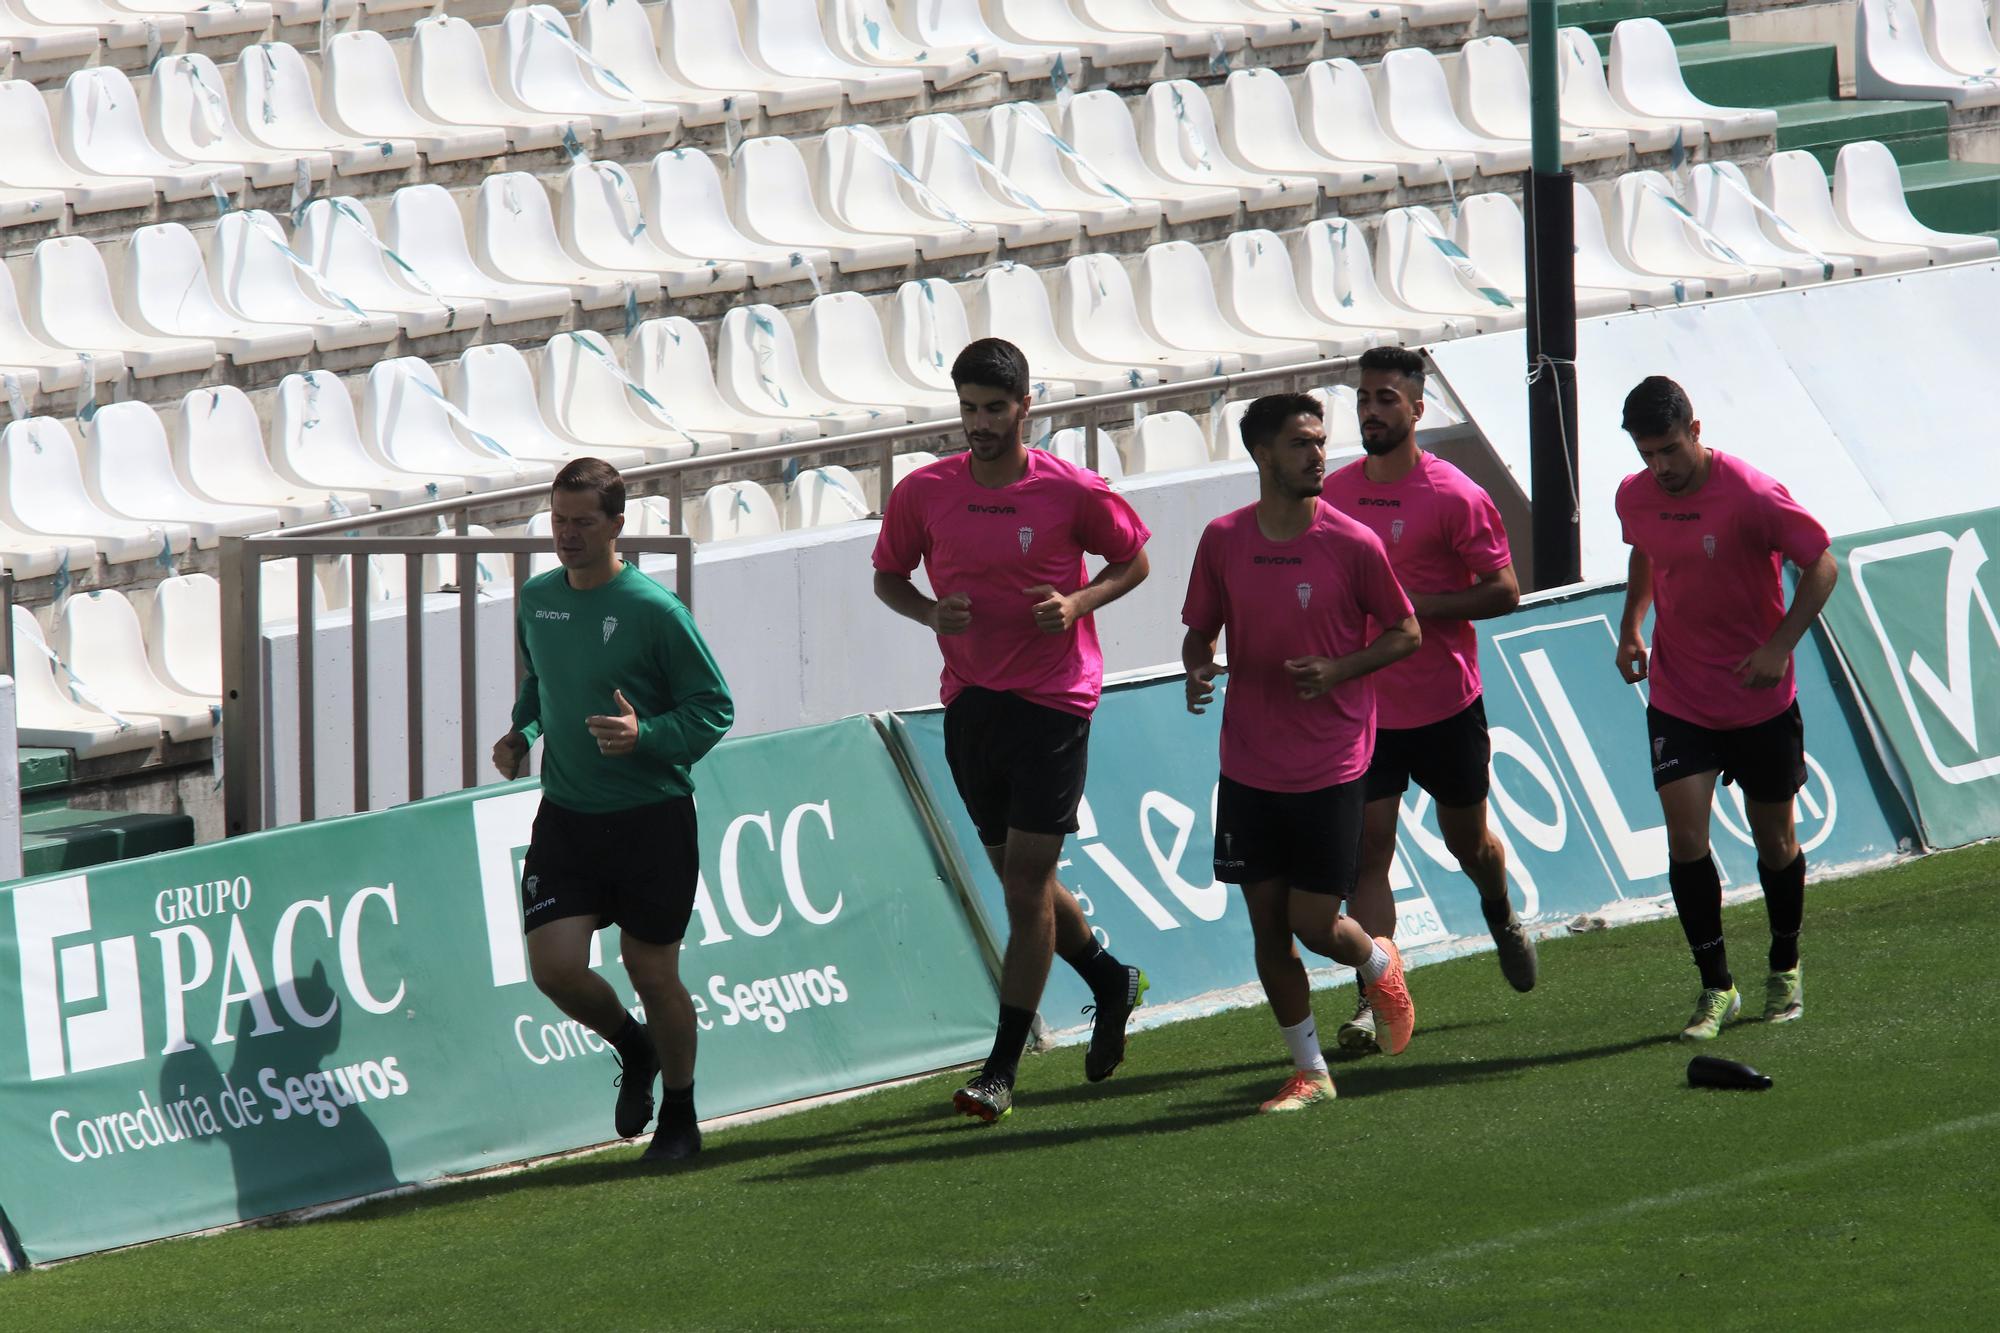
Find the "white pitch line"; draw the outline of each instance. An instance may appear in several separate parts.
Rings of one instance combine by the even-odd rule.
[[[1271,1314],[1287,1307],[1326,1298],[1344,1290],[1380,1284],[1587,1229],[1636,1214],[1705,1200],[1802,1172],[1814,1171],[1862,1158],[1908,1149],[1937,1138],[2000,1126],[2000,1110],[1936,1125],[1895,1138],[1856,1145],[1815,1159],[1766,1167],[1725,1181],[1689,1187],[1631,1201],[1595,1213],[1439,1251],[1422,1257],[1363,1271],[1343,1274],[1277,1294],[1184,1313],[1161,1321],[1146,1320],[1146,1328],[1166,1333]]]

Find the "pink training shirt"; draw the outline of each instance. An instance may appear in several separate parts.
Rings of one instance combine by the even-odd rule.
[[[1767,641],[1787,611],[1781,572],[1784,558],[1803,568],[1829,548],[1825,528],[1791,497],[1785,487],[1742,460],[1712,449],[1709,476],[1697,492],[1676,497],[1662,490],[1648,470],[1626,477],[1615,498],[1625,541],[1651,560],[1655,619],[1649,668],[1650,700],[1661,712],[1711,729],[1738,729],[1765,721],[1788,708],[1797,694],[1791,664],[1779,686],[1752,690],[1735,675],[1736,664]]]
[[[1067,634],[1049,635],[1036,627],[1030,611],[1039,599],[1023,590],[1044,583],[1067,595],[1087,584],[1086,553],[1116,564],[1136,558],[1152,534],[1130,505],[1096,474],[1039,449],[1029,449],[1025,476],[1010,486],[988,489],[971,478],[969,453],[951,456],[913,471],[892,491],[872,558],[876,570],[908,576],[922,562],[938,599],[961,592],[970,599],[971,623],[966,633],[937,637],[944,660],[940,694],[947,705],[967,686],[1011,692],[1038,704],[1089,717],[1101,694],[1103,663],[1092,616],[1081,617]]]
[[[1337,470],[1324,481],[1323,498],[1342,513],[1369,527],[1382,541],[1398,581],[1407,593],[1436,594],[1462,591],[1512,563],[1508,541],[1499,513],[1487,493],[1457,468],[1427,452],[1420,452],[1417,465],[1401,480],[1382,484],[1366,478],[1363,459]],[[1375,674],[1378,724],[1395,730],[1420,727],[1452,716],[1468,707],[1481,693],[1476,631],[1470,620],[1419,618],[1423,641],[1417,652]]]
[[[1371,531],[1321,501],[1313,524],[1302,536],[1281,544],[1263,536],[1254,504],[1211,521],[1200,538],[1183,612],[1183,623],[1201,633],[1225,632],[1228,663],[1220,747],[1222,774],[1244,785],[1277,792],[1313,791],[1361,777],[1373,756],[1375,722],[1373,674],[1345,683],[1316,700],[1300,700],[1283,662],[1302,655],[1338,658],[1362,649],[1376,637],[1370,625],[1396,625],[1412,613],[1410,603],[1397,583],[1381,542]]]

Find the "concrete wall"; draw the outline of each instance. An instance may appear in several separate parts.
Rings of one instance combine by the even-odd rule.
[[[0,881],[16,879],[22,875],[21,806],[15,704],[15,684],[12,677],[0,675]]]

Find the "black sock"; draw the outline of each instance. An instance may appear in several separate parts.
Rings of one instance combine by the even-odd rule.
[[[1726,960],[1721,917],[1721,888],[1719,874],[1711,856],[1705,855],[1695,861],[1669,860],[1669,882],[1679,919],[1705,989],[1727,990],[1734,984]]]
[[[1497,932],[1505,927],[1515,914],[1510,898],[1504,897],[1493,899],[1481,895],[1480,904],[1483,917],[1490,931]]]
[[[1074,956],[1065,955],[1064,960],[1086,983],[1096,997],[1125,999],[1129,983],[1129,974],[1125,966],[1099,944],[1093,937],[1085,949]]]
[[[641,1055],[650,1054],[652,1050],[650,1033],[628,1012],[618,1030],[608,1038],[622,1060],[629,1062],[636,1052]]]
[[[694,1101],[694,1084],[691,1080],[685,1088],[677,1089],[661,1086],[660,1123],[690,1124],[695,1122]]]
[[[1014,1081],[1021,1056],[1031,1031],[1034,1015],[1032,1010],[1016,1008],[1003,1003],[1000,1007],[997,1031],[992,1051],[982,1071],[983,1075],[997,1077],[1011,1087]]]
[[[1787,867],[1774,870],[1758,865],[1771,933],[1769,965],[1773,972],[1789,971],[1799,965],[1798,941],[1802,923],[1806,870],[1805,856],[1802,850]]]

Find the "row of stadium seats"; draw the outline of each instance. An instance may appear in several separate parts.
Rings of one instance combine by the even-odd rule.
[[[1861,98],[1946,101],[1956,108],[1971,109],[2000,105],[2000,49],[1997,45],[1989,0],[1928,0],[1922,14],[1910,0],[1860,0],[1855,17],[1855,78],[1857,94]]]
[[[858,125],[832,128],[813,157],[820,206],[839,215],[850,193],[887,223],[913,217],[926,255],[991,249],[996,201],[1016,221],[1077,212],[1091,231],[1150,226],[1162,208],[1175,223],[1347,194],[1527,169],[1529,84],[1521,49],[1498,37],[1467,43],[1452,76],[1427,48],[1391,50],[1372,76],[1349,59],[1316,61],[1291,80],[1262,67],[1235,71],[1210,96],[1187,79],[1156,83],[1132,106],[1111,90],[1059,96],[1056,120],[1030,102],[1003,103],[974,137],[954,116],[916,116],[892,158],[880,130]],[[282,42],[253,45],[225,69],[198,52],[169,56],[136,80],[114,66],[79,69],[50,100],[25,81],[0,82],[0,118],[12,148],[0,163],[0,226],[47,220],[67,205],[77,215],[236,195],[246,187],[291,187],[300,201],[336,176],[348,193],[363,193],[378,172],[402,181],[417,162],[463,162],[564,145],[620,156],[619,139],[670,134],[695,110],[633,97],[623,78],[584,63],[554,14],[533,8],[509,14],[490,82],[477,31],[459,19],[425,20],[413,40],[407,93],[391,42],[372,30],[346,32],[332,39],[317,81],[306,57]],[[1665,29],[1650,21],[1626,23],[1614,36],[1608,84],[1589,36],[1565,29],[1564,158],[1576,163],[1771,134],[1774,113],[1707,106],[1685,90]],[[730,176],[767,211],[808,180],[782,137],[744,143]],[[538,53],[566,63],[567,80],[536,79]],[[1010,246],[1061,237],[1032,225],[1004,236]],[[585,7],[584,16],[634,13],[631,4]],[[965,156],[962,145],[977,143],[994,162]]]

